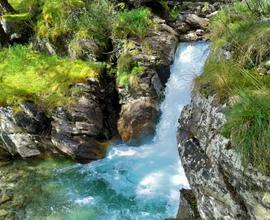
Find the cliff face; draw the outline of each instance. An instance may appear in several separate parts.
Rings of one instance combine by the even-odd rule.
[[[265,176],[250,166],[244,169],[241,163],[240,155],[236,152],[230,144],[230,140],[223,137],[220,132],[220,129],[226,121],[224,113],[226,105],[219,104],[214,97],[205,98],[195,91],[192,99],[192,103],[184,108],[181,114],[179,121],[178,134],[179,152],[183,166],[191,187],[195,194],[200,215],[204,219],[270,219],[270,177]]]

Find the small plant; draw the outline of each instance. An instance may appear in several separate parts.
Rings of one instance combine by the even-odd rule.
[[[129,36],[139,37],[141,38],[145,37],[147,32],[148,28],[152,26],[151,15],[151,13],[149,9],[145,8],[137,8],[139,9],[134,9],[129,11],[127,10],[122,11],[117,14],[113,23],[113,37],[119,39],[124,39],[128,37]]]

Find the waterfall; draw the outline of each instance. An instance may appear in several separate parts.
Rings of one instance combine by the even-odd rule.
[[[179,200],[179,189],[183,187],[188,187],[188,183],[181,165],[178,153],[176,138],[176,129],[180,112],[184,106],[190,102],[192,86],[194,77],[201,73],[206,59],[209,52],[209,45],[205,42],[198,42],[196,43],[180,43],[176,53],[174,62],[171,67],[171,75],[166,87],[165,94],[165,98],[161,106],[162,113],[159,124],[157,126],[155,138],[152,142],[138,147],[128,146],[124,144],[119,144],[111,146],[106,158],[86,165],[70,165],[55,169],[51,178],[43,183],[45,194],[41,194],[38,202],[30,202],[26,210],[28,219],[39,219],[92,220],[162,220],[166,218],[175,216],[178,208]]]

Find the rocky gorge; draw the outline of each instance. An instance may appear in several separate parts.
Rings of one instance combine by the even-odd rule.
[[[24,197],[19,195],[23,185],[29,184],[29,180],[49,182],[48,187],[39,185],[35,186],[36,194],[42,187],[43,197],[49,196],[50,184],[56,181],[51,179],[50,174],[56,166],[68,169],[62,159],[66,158],[82,163],[88,163],[106,157],[108,147],[115,139],[131,145],[141,145],[155,134],[156,126],[160,118],[160,104],[164,97],[164,90],[170,75],[170,69],[179,41],[190,42],[209,39],[209,23],[223,4],[231,1],[196,2],[190,1],[169,1],[165,8],[162,1],[141,0],[141,1],[111,1],[119,3],[115,8],[121,8],[124,2],[129,9],[145,7],[151,9],[151,24],[143,37],[130,34],[123,39],[109,37],[106,45],[101,46],[88,36],[70,40],[72,34],[68,33],[52,40],[48,37],[28,35],[16,26],[25,25],[25,21],[17,21],[7,22],[3,15],[0,36],[5,36],[2,45],[18,42],[30,42],[37,51],[55,56],[66,56],[72,59],[79,59],[89,62],[96,61],[108,63],[99,68],[99,78],[91,77],[76,81],[69,86],[68,96],[72,97],[71,104],[54,107],[49,111],[32,100],[25,100],[16,106],[8,105],[0,107],[0,219],[23,219],[25,204],[31,202],[31,196]],[[194,88],[191,104],[186,106],[180,115],[177,139],[180,158],[192,191],[182,189],[180,207],[177,219],[269,219],[270,207],[269,193],[270,181],[269,176],[263,174],[251,166],[242,166],[240,154],[232,148],[230,139],[223,136],[220,131],[226,121],[225,113],[229,103],[223,103],[214,95],[206,97]],[[129,78],[121,81],[120,74],[135,70],[139,70]],[[60,158],[57,162],[47,163],[52,155]],[[168,8],[175,9],[176,16],[172,19]],[[104,183],[99,183],[97,187],[102,188]],[[17,168],[21,171],[11,175]],[[63,45],[63,41],[72,43]],[[18,164],[11,162],[18,159]],[[73,168],[70,173],[75,176]],[[79,218],[74,216],[69,219]],[[6,32],[2,35],[2,29]],[[31,29],[26,33],[31,33]],[[178,6],[181,10],[177,11]]]

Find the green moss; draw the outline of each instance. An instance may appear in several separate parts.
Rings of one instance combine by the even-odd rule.
[[[129,11],[127,10],[122,11],[117,14],[113,23],[113,37],[117,39],[123,39],[129,37],[137,37],[144,38],[146,35],[148,29],[153,25],[151,19],[151,13],[149,9],[145,8],[137,8],[139,9],[134,9]]]
[[[69,22],[73,15],[77,15],[76,14],[84,5],[83,1],[79,0],[72,0],[68,1],[56,0],[52,1],[48,0],[42,0],[41,5],[42,11],[38,20],[37,27],[37,35],[51,39],[55,39],[61,35],[65,36],[73,31],[72,29],[73,27]]]
[[[70,87],[73,82],[83,81],[87,77],[94,77],[98,79],[101,67],[101,64],[93,63],[92,64],[81,61],[72,61],[67,59],[63,59],[55,56],[49,56],[38,53],[24,46],[15,46],[5,49],[0,52],[0,89],[1,87],[0,101],[1,105],[12,105],[24,100],[30,100],[36,102],[37,104],[47,108],[56,106],[69,104],[71,100],[68,96],[70,93]]]

